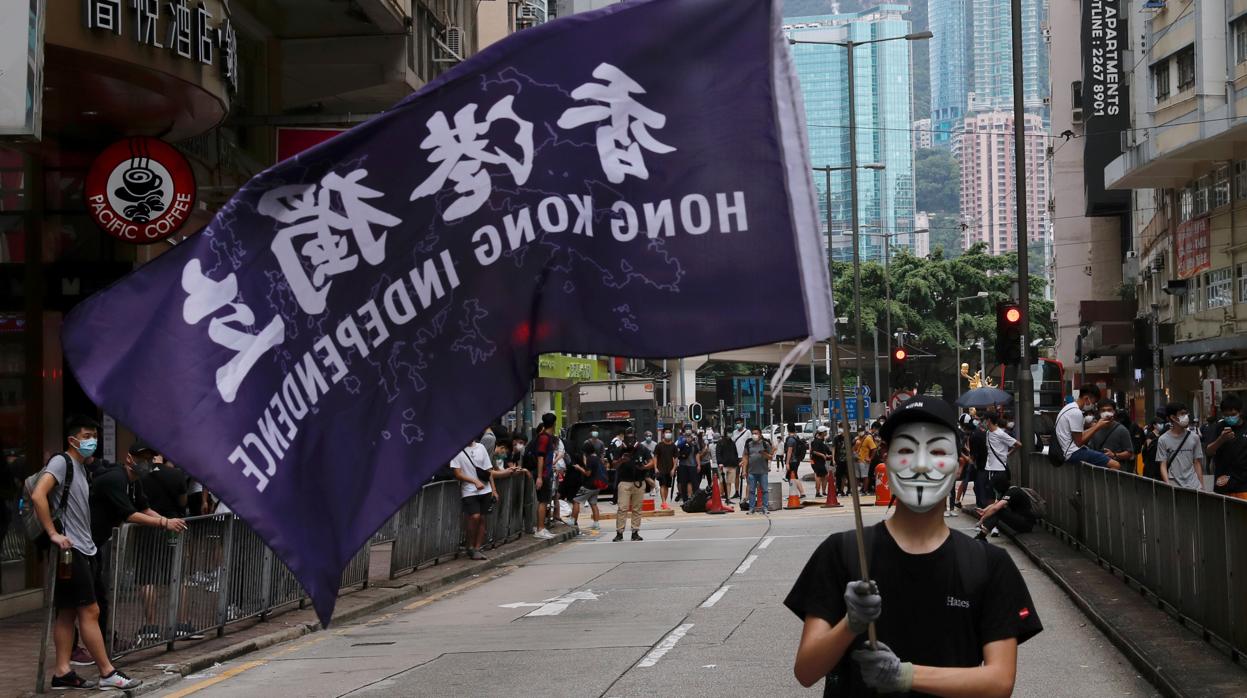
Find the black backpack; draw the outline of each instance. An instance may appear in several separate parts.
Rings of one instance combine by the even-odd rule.
[[[987,591],[987,543],[976,540],[958,531],[950,529],[959,577],[963,581],[966,598],[972,600],[974,610],[982,607],[980,601]],[[850,652],[854,647],[850,647],[835,668],[827,675],[824,696],[848,696],[847,687],[850,673],[853,669]],[[856,536],[850,531],[844,534],[840,550],[842,563],[852,579],[861,579]],[[885,524],[881,522],[863,529],[863,539],[871,569],[875,569],[873,552],[876,528]]]

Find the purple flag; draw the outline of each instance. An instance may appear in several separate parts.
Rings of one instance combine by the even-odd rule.
[[[201,480],[262,536],[301,581],[327,625],[343,567],[370,535],[470,439],[523,396],[541,352],[563,352],[645,357],[683,356],[831,334],[831,296],[808,160],[799,94],[775,2],[748,0],[654,0],[621,4],[522,31],[473,57],[385,113],[252,179],[226,204],[207,228],[74,309],[65,323],[64,353],[90,397]]]

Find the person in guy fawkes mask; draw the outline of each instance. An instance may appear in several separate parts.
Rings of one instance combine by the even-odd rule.
[[[873,696],[880,692],[902,695],[1004,695],[1012,691],[1016,675],[1017,645],[1043,630],[1023,579],[1006,551],[947,528],[941,507],[955,480],[959,452],[955,407],[939,398],[922,395],[900,404],[884,425],[880,434],[889,446],[885,469],[898,507],[893,517],[864,530],[864,542],[871,580],[866,582],[858,562],[857,541],[854,531],[832,534],[813,554],[784,603],[805,622],[793,670],[801,685],[810,686],[826,676],[824,696]],[[872,648],[864,637],[870,624],[875,623],[878,641]]]

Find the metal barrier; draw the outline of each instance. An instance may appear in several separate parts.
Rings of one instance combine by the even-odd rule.
[[[6,508],[7,512],[0,513],[0,515],[6,515],[9,522],[7,529],[0,538],[0,562],[9,562],[23,560],[25,553],[26,542],[18,512],[17,502],[13,501],[0,501],[0,507]]]
[[[462,552],[463,529],[461,511],[461,484],[457,481],[445,481],[428,484],[395,514],[395,538],[391,554],[390,575],[391,579],[429,564],[436,564],[445,559],[452,559]],[[486,546],[492,548],[519,537],[531,526],[528,502],[536,497],[533,482],[523,474],[496,480],[499,500],[487,518]]]
[[[1047,524],[1092,553],[1131,582],[1151,592],[1172,611],[1194,623],[1240,656],[1247,655],[1247,596],[1241,591],[1242,580],[1247,579],[1247,501],[1176,487],[1131,473],[1078,464],[1053,467],[1041,454],[1033,454],[1023,467],[1022,481],[1035,489],[1047,500]]]
[[[213,631],[220,635],[226,625],[248,618],[267,615],[284,606],[305,603],[307,596],[290,571],[250,528],[231,513],[187,519],[187,531],[180,534],[129,524],[116,528],[104,554],[105,576],[110,582],[107,629],[110,653],[115,656],[165,644],[171,650],[173,642]],[[342,577],[341,588],[367,585],[370,547],[365,545],[351,560]]]

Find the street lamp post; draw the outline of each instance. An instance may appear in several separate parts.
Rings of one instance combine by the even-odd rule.
[[[856,364],[856,396],[860,401],[863,366],[861,356],[862,330],[860,288],[861,284],[859,235],[860,231],[860,214],[858,205],[856,115],[855,73],[854,64],[855,47],[898,40],[912,41],[930,39],[933,35],[929,30],[900,36],[862,41],[805,41],[789,39],[790,44],[818,44],[839,46],[846,49],[846,61],[848,100],[849,159],[851,211],[851,222],[853,237],[854,300],[856,320],[855,324]],[[860,409],[856,412],[859,431],[865,430],[864,410]]]
[[[960,371],[961,364],[960,357],[961,348],[960,319],[960,303],[964,300],[970,300],[978,298],[986,298],[989,294],[985,291],[981,291],[972,296],[960,297],[955,300],[955,319],[956,341],[957,346],[956,351],[956,360],[954,371],[957,388],[956,393],[959,398],[961,394]]]

